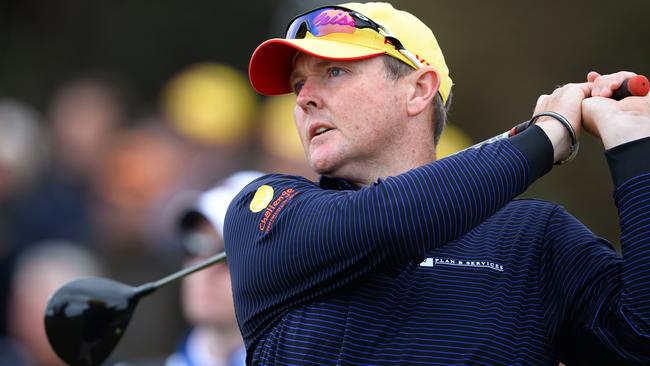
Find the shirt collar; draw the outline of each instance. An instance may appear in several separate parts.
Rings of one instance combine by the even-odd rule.
[[[324,189],[335,190],[355,190],[356,188],[351,183],[346,180],[338,178],[334,178],[323,176],[321,176],[319,182],[319,186]]]

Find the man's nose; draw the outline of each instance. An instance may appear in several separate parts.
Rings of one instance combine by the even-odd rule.
[[[318,82],[311,78],[308,78],[304,83],[300,91],[297,96],[296,101],[297,105],[307,112],[311,109],[320,109],[323,105],[323,100],[321,95],[321,91],[318,85]]]

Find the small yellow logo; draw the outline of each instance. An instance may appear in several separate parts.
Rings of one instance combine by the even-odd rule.
[[[266,208],[272,200],[274,195],[274,191],[272,187],[267,185],[261,185],[257,190],[250,204],[250,210],[254,213],[260,212]]]

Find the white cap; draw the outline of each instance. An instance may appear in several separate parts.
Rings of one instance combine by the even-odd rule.
[[[179,224],[183,227],[184,218],[193,213],[198,213],[205,217],[214,227],[220,236],[223,237],[223,229],[227,208],[234,197],[249,183],[263,175],[264,174],[256,171],[241,171],[231,175],[221,183],[213,188],[199,195],[194,206],[181,215]]]

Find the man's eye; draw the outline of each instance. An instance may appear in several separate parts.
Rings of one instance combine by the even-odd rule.
[[[346,71],[341,68],[335,67],[333,67],[329,69],[329,75],[333,77],[336,77],[341,75],[345,73],[345,72]]]
[[[294,94],[298,95],[300,92],[304,84],[304,81],[299,81],[295,83],[294,84],[293,86]]]

